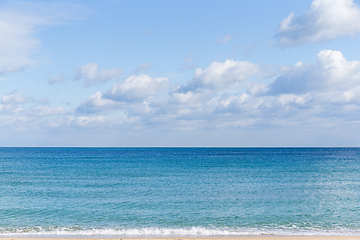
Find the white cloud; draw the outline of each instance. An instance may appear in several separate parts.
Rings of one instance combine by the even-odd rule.
[[[347,35],[353,36],[356,34],[360,33],[360,7],[351,0],[314,0],[312,3],[309,11],[302,15],[297,17],[292,13],[285,19],[281,23],[276,37],[280,45],[298,45],[310,42],[319,42],[328,41],[338,37],[341,37]]]
[[[36,107],[30,110],[28,114],[32,116],[42,117],[46,116],[63,115],[65,114],[65,110],[62,108],[53,108],[49,107],[45,106],[47,107]]]
[[[262,105],[265,101],[261,98],[254,97],[246,93],[242,94],[237,96],[233,95],[227,96],[222,96],[222,97],[218,99],[215,109],[214,108],[215,113],[225,114],[229,114],[242,115],[242,119],[245,120],[244,119],[248,118],[247,122],[249,119],[248,114],[253,115],[253,117],[258,118],[258,113],[255,112],[258,111],[258,107]]]
[[[186,87],[185,85],[181,90],[182,91],[194,90],[200,88],[205,88],[221,90],[228,87],[245,80],[259,73],[261,69],[260,65],[251,63],[247,61],[241,61],[227,60],[224,62],[214,62],[210,64],[210,66],[203,70],[200,68],[196,68],[194,76],[188,83]]]
[[[267,88],[268,86],[269,85],[263,82],[258,83],[248,82],[247,82],[246,84],[248,93],[250,93],[252,95],[257,95],[263,93]]]
[[[360,61],[347,61],[346,59],[340,51],[324,50],[317,54],[317,60],[316,64],[305,64],[300,62],[293,66],[283,70],[282,75],[277,78],[274,82],[269,85],[269,89],[267,93],[273,95],[286,94],[290,93],[299,94],[315,92],[319,92],[339,90],[348,90],[360,84]]]
[[[206,99],[206,95],[205,95],[202,93],[196,92],[192,92],[191,91],[184,93],[180,92],[176,92],[172,93],[169,102],[176,105],[188,104],[192,104],[198,106]]]
[[[19,66],[15,66],[1,67],[0,70],[0,76],[2,76],[12,72],[17,72],[22,71],[29,67],[30,66],[26,64],[26,65]]]
[[[99,92],[94,95],[90,96],[86,101],[81,102],[81,104],[76,108],[76,112],[83,113],[93,113],[108,110],[113,108],[117,106],[117,104],[115,101],[107,99],[104,99],[102,94]]]
[[[56,77],[51,78],[48,82],[48,83],[52,85],[53,84],[59,83],[62,82],[67,78],[65,74],[63,73],[62,73]]]
[[[13,94],[3,95],[2,100],[0,104],[0,129],[3,131],[21,131],[38,130],[45,127],[46,128],[50,126],[49,123],[54,122],[63,122],[67,117],[68,112],[67,112],[62,108],[53,108],[46,106],[37,106],[44,103],[45,99],[41,99],[37,101],[34,96],[24,96],[21,91]],[[60,127],[57,124],[56,127]],[[54,128],[56,126],[53,124]]]
[[[24,104],[32,102],[35,102],[34,96],[30,95],[29,96],[25,96],[21,93],[23,92],[18,92],[14,93],[5,95],[2,96],[2,103],[5,104]]]
[[[217,43],[228,43],[234,36],[230,34],[225,35],[223,38],[221,38],[216,40]]]
[[[278,101],[281,105],[285,105],[293,103],[301,105],[304,105],[307,101],[307,99],[306,99],[309,95],[310,94],[303,95],[287,94],[283,94],[278,97]]]
[[[168,79],[154,79],[147,75],[131,76],[123,82],[119,82],[106,92],[96,94],[80,104],[76,111],[83,114],[101,114],[105,112],[120,112],[124,116],[137,117],[144,126],[167,126],[176,129],[189,129],[223,127],[241,127],[255,125],[284,124],[285,119],[291,118],[291,124],[298,124],[305,119],[320,118],[336,112],[340,106],[346,107],[350,104],[360,105],[358,94],[360,90],[359,75],[360,63],[356,61],[347,61],[339,51],[324,50],[320,52],[316,63],[299,63],[293,66],[281,68],[280,75],[275,81],[269,83],[269,79],[260,79],[250,80],[249,77],[256,73],[261,73],[262,68],[255,64],[247,62],[236,62],[232,60],[228,60],[223,63],[215,62],[204,70],[198,69],[193,77],[186,86],[168,88]],[[234,90],[232,86],[240,81],[244,83]],[[298,122],[294,116],[300,116]],[[166,93],[159,95],[160,91]],[[198,81],[194,84],[194,78]],[[183,91],[186,87],[188,91]]]
[[[83,87],[88,87],[93,85],[97,83],[103,83],[108,81],[117,77],[121,74],[122,70],[117,68],[107,69],[98,70],[98,65],[95,63],[89,63],[85,65],[83,65],[75,70],[75,79],[78,80],[83,80]]]
[[[153,97],[157,94],[165,90],[169,87],[169,82],[167,78],[153,78],[145,74],[137,76],[133,75],[129,77],[123,82],[119,82],[113,85],[112,88],[107,91],[104,95],[105,98],[110,99],[121,102],[131,102],[142,101],[146,100],[151,97]]]
[[[43,2],[35,3],[14,1],[7,4],[2,4],[2,9],[0,9],[0,68],[5,73],[12,71],[18,71],[22,70],[26,67],[42,60],[35,58],[34,54],[40,50],[41,44],[40,40],[35,36],[41,27],[62,24],[69,20],[79,19],[87,14],[84,12],[90,12],[87,8],[81,5],[61,3],[47,3]]]
[[[35,60],[32,58],[32,54],[40,47],[40,41],[36,39],[34,35],[36,27],[43,24],[41,19],[33,16],[26,15],[16,12],[12,11],[0,10],[0,66],[8,66],[8,68],[14,66],[20,66],[24,65],[33,64]]]
[[[196,71],[195,76],[199,78],[197,85],[193,82],[195,78],[191,79],[187,85],[170,91],[168,96],[164,96],[163,101],[154,102],[149,100],[149,110],[146,116],[147,120],[151,116],[147,115],[151,113],[152,124],[158,121],[165,125],[166,119],[174,125],[183,126],[186,121],[188,127],[192,126],[196,128],[208,128],[229,126],[280,126],[284,125],[300,126],[305,121],[312,122],[322,118],[324,122],[330,121],[328,117],[350,121],[360,115],[355,112],[360,108],[360,61],[347,61],[340,51],[325,50],[318,53],[318,60],[314,63],[298,63],[290,67],[282,67],[277,78],[271,82],[267,79],[256,79],[250,80],[248,76],[243,76],[243,71],[234,71],[227,68],[228,64],[222,63],[211,64],[206,70]],[[244,82],[235,90],[231,86],[240,79]],[[136,115],[142,119],[145,115]],[[227,81],[227,78],[236,80]],[[206,76],[210,79],[206,82]],[[187,88],[187,91],[180,91]],[[233,67],[236,62],[232,62]]]

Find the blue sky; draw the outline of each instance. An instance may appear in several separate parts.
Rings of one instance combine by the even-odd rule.
[[[116,1],[0,1],[0,146],[359,146],[360,142],[360,12],[359,0],[269,1]]]

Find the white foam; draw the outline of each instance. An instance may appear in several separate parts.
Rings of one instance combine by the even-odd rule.
[[[25,227],[23,228],[18,228],[14,229],[6,228],[0,228],[0,236],[79,236],[95,236],[140,237],[159,237],[163,236],[168,237],[182,237],[221,236],[247,236],[270,235],[302,235],[306,236],[313,235],[323,236],[330,235],[360,235],[360,229],[319,229],[288,227],[272,229],[268,228],[206,228],[202,227],[180,228],[157,228],[153,227],[145,228],[126,228],[122,229],[98,228],[90,228],[84,229],[77,227]]]

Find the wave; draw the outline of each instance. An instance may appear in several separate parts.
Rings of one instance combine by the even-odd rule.
[[[268,228],[208,228],[202,227],[180,228],[157,228],[153,227],[145,228],[114,229],[108,228],[91,228],[69,227],[33,227],[11,228],[0,228],[0,236],[50,236],[91,236],[122,237],[206,237],[247,236],[272,235],[302,235],[306,236],[347,235],[360,236],[360,229],[337,228],[333,229],[307,228],[289,227],[287,226],[274,229]]]

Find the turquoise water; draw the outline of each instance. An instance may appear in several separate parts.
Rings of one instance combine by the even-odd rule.
[[[360,235],[360,148],[354,148],[0,148],[0,236],[35,236],[218,236],[258,235],[263,234],[298,235]]]

